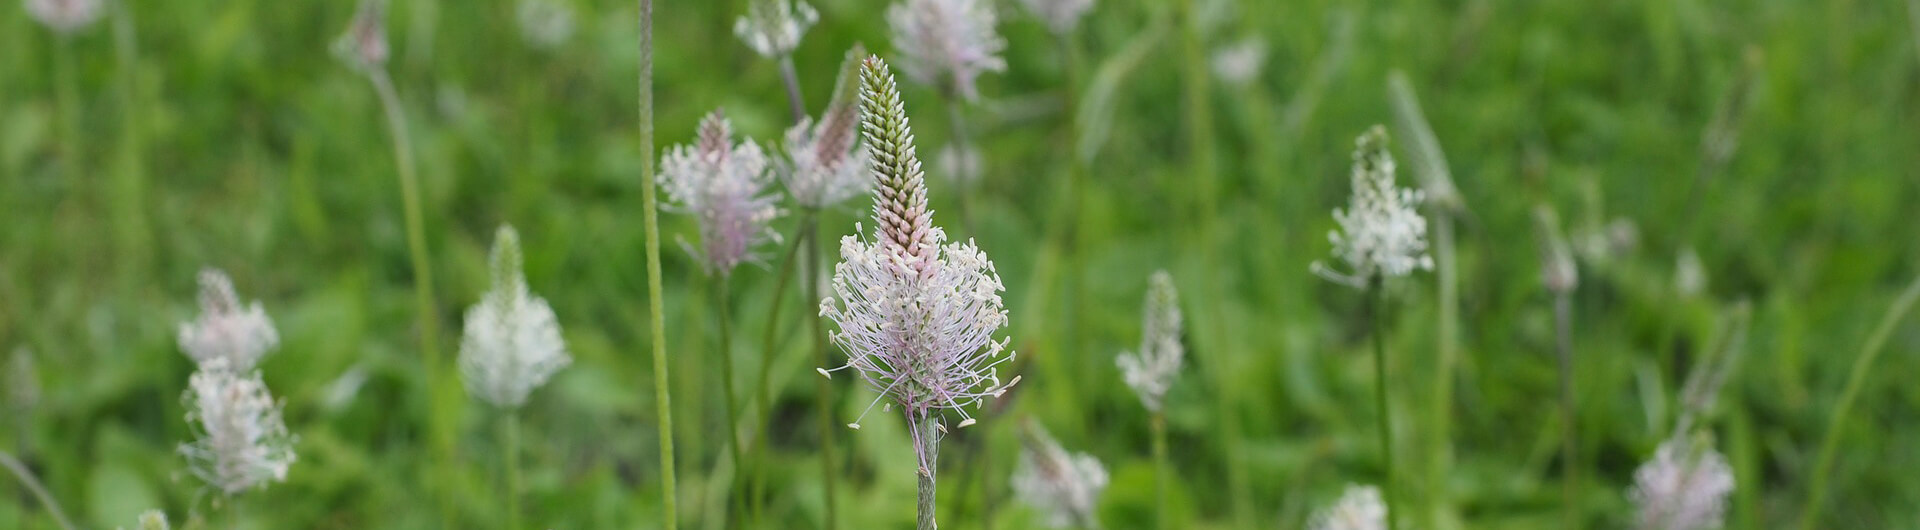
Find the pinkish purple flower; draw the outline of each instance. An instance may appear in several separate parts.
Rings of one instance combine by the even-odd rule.
[[[768,224],[781,213],[775,206],[776,196],[762,194],[770,179],[767,159],[760,147],[749,139],[734,145],[729,122],[721,110],[716,110],[701,121],[696,144],[673,146],[662,157],[659,183],[671,201],[670,207],[697,217],[701,242],[698,247],[687,245],[689,252],[700,258],[709,272],[727,276],[739,263],[756,259],[755,247],[764,242],[779,240]]]
[[[938,88],[944,92],[969,100],[977,99],[976,80],[983,71],[1004,71],[1006,64],[999,54],[1006,48],[1006,41],[997,34],[995,28],[996,19],[991,2],[984,0],[904,0],[888,9],[887,18],[892,30],[894,46],[899,53],[903,70],[916,82]]]

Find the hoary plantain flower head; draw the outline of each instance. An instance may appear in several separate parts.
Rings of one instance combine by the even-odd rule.
[[[549,50],[558,48],[573,36],[576,24],[574,11],[569,5],[558,0],[520,0],[516,12],[516,18],[523,38],[534,47]]]
[[[196,433],[196,440],[178,448],[188,461],[193,474],[224,495],[233,496],[250,489],[263,488],[271,481],[284,481],[289,468],[296,459],[292,446],[295,440],[283,423],[280,404],[270,395],[258,371],[243,371],[233,368],[226,358],[216,357],[203,364],[191,377],[183,400],[188,411],[186,418]]]
[[[902,408],[915,434],[915,446],[923,474],[931,475],[932,447],[938,442],[920,437],[926,422],[933,422],[931,430],[944,432],[943,416],[949,411],[960,416],[959,428],[975,422],[965,409],[1002,394],[1020,380],[1000,381],[996,367],[1014,357],[1005,340],[994,341],[992,334],[1008,322],[999,292],[1004,289],[991,261],[972,243],[947,243],[945,231],[933,225],[924,177],[908,119],[891,73],[883,61],[873,56],[864,62],[861,79],[862,124],[877,186],[873,209],[875,228],[871,241],[855,234],[844,238],[832,281],[833,296],[821,300],[821,314],[839,328],[829,336],[847,354],[849,362],[822,375],[853,367],[878,395],[874,402]],[[850,427],[859,428],[859,418]]]
[[[252,370],[261,358],[278,345],[279,338],[272,321],[257,301],[245,306],[240,302],[230,278],[222,271],[215,269],[204,269],[198,274],[200,314],[196,320],[180,324],[177,340],[181,349],[199,365],[204,366],[214,359],[225,359],[229,367],[241,371]]]
[[[1681,433],[1660,444],[1653,457],[1635,472],[1634,485],[1627,495],[1637,509],[1636,522],[1641,530],[1705,530],[1721,528],[1726,505],[1726,498],[1736,488],[1732,468],[1721,454],[1714,450],[1706,440]]]
[[[766,58],[780,58],[790,55],[796,49],[807,30],[819,20],[818,12],[803,0],[751,0],[747,14],[742,16],[735,22],[734,33],[757,53]]]
[[[687,245],[689,251],[703,262],[708,272],[727,276],[740,263],[756,259],[755,248],[765,242],[779,240],[769,225],[781,213],[775,205],[776,196],[762,194],[770,179],[767,158],[759,146],[751,140],[733,143],[730,123],[721,110],[715,110],[701,121],[695,145],[673,146],[662,157],[659,183],[671,201],[671,208],[697,217],[701,243],[698,247]]]
[[[903,0],[888,9],[887,18],[892,30],[892,39],[907,76],[917,82],[970,101],[977,98],[976,80],[983,71],[1003,71],[1007,65],[1000,55],[1007,43],[995,31],[996,17],[989,0]]]
[[[458,363],[466,386],[470,394],[497,407],[512,409],[523,405],[529,393],[571,363],[554,313],[546,301],[529,291],[522,270],[522,256],[517,234],[512,227],[503,225],[498,231],[490,256],[492,288],[467,312]]]
[[[1319,511],[1312,517],[1309,526],[1310,530],[1382,530],[1388,528],[1386,520],[1386,508],[1379,489],[1372,486],[1349,485],[1341,496],[1334,504]]]
[[[788,193],[797,203],[810,208],[822,208],[839,203],[869,190],[874,183],[868,168],[869,158],[865,150],[857,145],[859,113],[858,101],[859,91],[858,75],[860,62],[866,55],[863,46],[855,45],[844,61],[832,99],[819,121],[804,120],[786,132],[785,155],[779,161],[777,172],[783,180]]]
[[[365,74],[371,74],[384,68],[390,54],[390,49],[385,31],[385,0],[362,0],[347,30],[334,41],[332,51],[337,58],[353,69]]]
[[[1042,20],[1055,35],[1064,35],[1073,31],[1083,16],[1093,7],[1095,0],[1021,0],[1022,4],[1038,18]]]
[[[1313,264],[1312,271],[1328,280],[1355,287],[1365,287],[1368,282],[1386,277],[1405,276],[1416,270],[1430,270],[1434,264],[1427,254],[1426,223],[1416,207],[1423,197],[1419,191],[1395,187],[1395,163],[1387,148],[1387,135],[1384,127],[1376,125],[1356,139],[1351,176],[1353,190],[1349,207],[1345,210],[1335,209],[1334,216],[1339,228],[1329,233],[1334,256],[1345,262],[1350,272],[1339,272],[1319,262]]]
[[[1169,273],[1157,270],[1152,276],[1143,311],[1141,346],[1137,352],[1122,352],[1116,360],[1126,383],[1136,394],[1148,410],[1157,412],[1162,409],[1164,397],[1182,364],[1184,349],[1180,341],[1182,321],[1177,292]]]
[[[32,18],[59,34],[66,35],[71,34],[97,21],[104,12],[105,6],[103,0],[24,0],[24,8]]]
[[[1024,432],[1021,457],[1011,484],[1017,497],[1045,514],[1048,526],[1055,528],[1098,528],[1096,511],[1098,498],[1108,484],[1109,476],[1098,459],[1086,453],[1069,453],[1041,427],[1029,421]]]

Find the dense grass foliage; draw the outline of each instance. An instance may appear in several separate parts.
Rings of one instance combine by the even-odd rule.
[[[1149,274],[1167,268],[1181,292],[1188,366],[1164,400],[1172,480],[1164,500],[1172,528],[1295,528],[1350,483],[1380,483],[1369,318],[1386,330],[1401,516],[1415,528],[1557,528],[1563,515],[1561,479],[1573,470],[1575,518],[1586,528],[1629,528],[1632,472],[1673,429],[1682,381],[1706,353],[1728,343],[1734,306],[1752,304],[1741,356],[1705,425],[1736,473],[1729,528],[1785,528],[1805,512],[1816,454],[1854,359],[1900,290],[1920,272],[1914,205],[1920,196],[1920,34],[1906,2],[1704,1],[1555,2],[1471,0],[1373,2],[1198,0],[1198,51],[1264,38],[1266,66],[1250,83],[1192,83],[1178,2],[1101,0],[1065,48],[1015,2],[998,1],[1008,71],[983,76],[969,126],[986,165],[960,214],[961,188],[933,162],[951,131],[937,91],[903,82],[936,209],[956,241],[973,238],[1002,275],[1021,384],[942,445],[940,518],[952,528],[1035,528],[1040,516],[1009,497],[1023,417],[1041,423],[1067,448],[1099,457],[1113,477],[1097,511],[1108,528],[1150,527],[1157,503],[1148,415],[1122,381],[1114,356],[1137,346]],[[0,353],[30,352],[35,372],[6,374],[0,448],[22,457],[84,528],[131,525],[143,509],[244,528],[484,528],[502,524],[500,415],[482,403],[429,400],[393,152],[374,90],[327,50],[353,13],[352,2],[139,1],[64,39],[10,5],[0,6]],[[410,121],[420,174],[444,373],[451,377],[462,313],[488,287],[487,246],[503,222],[520,230],[528,286],[552,304],[575,360],[521,408],[523,520],[540,528],[648,528],[659,524],[660,472],[645,293],[634,2],[575,0],[577,31],[553,50],[526,44],[510,0],[398,0],[392,8],[393,79]],[[763,479],[764,509],[737,526],[811,529],[822,516],[818,414],[852,422],[874,393],[836,376],[831,403],[816,400],[810,327],[819,305],[775,278],[800,216],[774,221],[788,241],[732,275],[732,351],[718,351],[711,281],[674,239],[696,237],[689,215],[661,215],[682,525],[716,529],[730,507],[717,356],[731,354],[748,432],[761,431],[751,392],[772,341],[770,445],[736,490]],[[1387,78],[1404,70],[1446,155],[1465,210],[1457,218],[1459,357],[1445,440],[1433,436],[1440,308],[1434,272],[1388,281],[1388,311],[1370,316],[1364,293],[1314,277],[1308,263],[1328,259],[1332,208],[1346,204],[1352,140],[1370,125],[1396,123]],[[195,315],[195,273],[218,266],[274,317],[283,343],[259,365],[299,442],[288,480],[229,504],[194,480],[177,448],[191,438],[181,397],[194,365],[176,346],[177,325]],[[745,2],[667,0],[656,5],[656,149],[692,141],[698,118],[723,106],[739,134],[773,146],[791,121],[777,65],[752,53],[730,31]],[[1920,389],[1904,379],[1920,367],[1920,317],[1896,323],[1843,428],[1820,528],[1914,528],[1920,518]],[[914,459],[901,415],[874,413],[859,430],[838,430],[840,527],[903,528],[914,518]],[[1617,219],[1638,236],[1603,255],[1579,251],[1580,285],[1571,297],[1576,459],[1563,461],[1553,297],[1542,285],[1534,208],[1554,208],[1576,247]],[[816,0],[820,18],[794,55],[810,113],[825,106],[845,51],[856,42],[892,58],[882,0]],[[52,528],[41,505],[10,477],[0,481],[0,528]],[[861,197],[820,218],[827,259],[869,210]],[[1189,149],[1187,86],[1202,86],[1210,142]],[[454,466],[435,466],[427,429],[434,415],[454,426]],[[1694,248],[1706,283],[1697,293],[1677,289],[1677,261]],[[1418,185],[1404,128],[1393,127],[1402,185]],[[1085,176],[1069,187],[1073,156],[1085,156]]]

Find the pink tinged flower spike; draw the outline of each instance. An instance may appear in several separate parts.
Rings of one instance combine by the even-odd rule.
[[[734,28],[735,34],[757,53],[766,58],[780,58],[791,54],[797,47],[807,30],[818,21],[818,12],[803,0],[752,0],[748,13],[737,19]]]
[[[297,460],[292,446],[297,440],[287,430],[281,416],[281,404],[273,399],[257,371],[242,371],[232,368],[224,358],[216,358],[205,364],[191,378],[183,400],[188,411],[186,419],[196,432],[196,441],[181,446],[179,450],[188,460],[193,474],[228,497],[250,489],[263,488],[270,482],[284,481],[289,467]]]
[[[1386,520],[1387,512],[1379,489],[1372,486],[1349,485],[1343,494],[1334,504],[1323,509],[1315,514],[1309,524],[1310,530],[1383,530],[1387,528]]]
[[[257,300],[248,306],[241,303],[229,277],[222,271],[215,269],[204,269],[198,274],[200,315],[194,320],[180,324],[177,339],[179,347],[202,368],[215,359],[224,359],[229,367],[241,371],[252,370],[261,358],[277,347],[279,338],[272,321]]]
[[[1020,0],[1024,6],[1048,26],[1049,30],[1058,35],[1063,35],[1073,31],[1083,16],[1094,6],[1095,0]]]
[[[1636,508],[1637,528],[1644,530],[1705,530],[1721,528],[1728,496],[1736,489],[1732,469],[1724,457],[1712,448],[1708,441],[1680,434],[1662,443],[1656,450],[1654,457],[1635,472],[1635,483],[1627,495]]]
[[[24,0],[24,8],[32,18],[59,34],[69,35],[92,24],[102,16],[105,6],[103,0]]]
[[[780,239],[769,224],[780,215],[775,196],[761,194],[770,181],[767,158],[759,146],[751,140],[733,144],[730,124],[721,110],[715,110],[702,120],[695,145],[676,145],[663,154],[658,183],[670,198],[669,209],[697,216],[701,244],[697,247],[683,243],[703,263],[708,272],[727,276],[739,263],[757,260],[756,246]]]
[[[1164,397],[1182,364],[1184,349],[1180,341],[1182,320],[1177,291],[1169,274],[1164,271],[1156,271],[1152,276],[1143,311],[1142,342],[1138,352],[1122,352],[1116,360],[1126,383],[1136,394],[1148,410],[1156,412],[1162,410]]]
[[[360,73],[370,73],[384,68],[390,54],[390,49],[385,31],[385,0],[362,0],[346,32],[336,39],[332,46],[332,53],[340,60]]]
[[[832,99],[818,122],[806,119],[788,130],[785,139],[786,156],[780,159],[777,170],[789,193],[800,205],[811,208],[822,208],[839,203],[870,190],[873,185],[872,173],[868,170],[869,158],[866,150],[857,145],[859,113],[858,101],[859,91],[858,74],[861,60],[866,56],[864,47],[856,44],[849,52],[843,64]]]
[[[1012,482],[1016,497],[1045,514],[1047,525],[1054,528],[1098,528],[1096,511],[1098,498],[1108,484],[1109,476],[1098,459],[1086,453],[1069,453],[1041,427],[1029,421],[1023,437],[1023,451]]]
[[[985,71],[1003,71],[1007,65],[1000,55],[1007,43],[995,31],[996,16],[989,0],[903,0],[888,9],[887,18],[892,31],[892,39],[906,74],[915,81],[971,101],[977,98],[976,79]]]
[[[467,313],[458,364],[468,391],[476,398],[501,408],[514,409],[522,406],[531,391],[545,384],[549,378],[571,363],[554,313],[546,301],[529,291],[522,272],[522,256],[517,234],[510,226],[503,226],[498,231],[490,257],[493,286]]]
[[[965,407],[978,407],[986,398],[999,396],[1020,380],[1000,381],[996,368],[1015,357],[1004,339],[995,341],[991,335],[1008,322],[999,293],[1004,289],[992,263],[973,243],[945,244],[945,232],[934,226],[927,206],[925,181],[913,142],[913,134],[891,73],[883,61],[874,56],[864,62],[861,79],[862,123],[876,183],[873,241],[850,235],[841,240],[841,258],[832,280],[833,296],[821,300],[821,315],[833,321],[839,329],[829,335],[849,356],[846,366],[820,370],[823,375],[853,367],[878,395],[867,411],[882,402],[902,408],[915,433],[915,446],[923,472],[931,476],[934,440],[921,437],[919,427],[933,421],[934,431],[945,432],[942,416],[949,410],[961,417],[957,428],[975,423]],[[859,418],[850,427],[859,428]]]
[[[1310,270],[1330,281],[1359,288],[1376,278],[1404,276],[1416,270],[1432,270],[1433,261],[1427,254],[1426,222],[1416,208],[1423,198],[1419,191],[1395,187],[1395,162],[1387,148],[1388,136],[1383,126],[1375,125],[1357,139],[1351,174],[1353,190],[1349,207],[1345,210],[1335,209],[1334,216],[1339,228],[1329,233],[1334,256],[1345,262],[1351,272],[1339,272],[1320,262],[1314,262]]]

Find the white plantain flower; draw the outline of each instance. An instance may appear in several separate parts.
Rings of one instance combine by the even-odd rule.
[[[1086,453],[1068,453],[1038,425],[1029,422],[1019,463],[1011,483],[1017,498],[1047,514],[1047,525],[1054,528],[1095,528],[1099,527],[1095,513],[1097,499],[1109,483],[1109,476],[1098,459]]]
[[[1049,30],[1058,35],[1068,34],[1076,28],[1081,18],[1093,7],[1095,0],[1020,0],[1023,5],[1048,26]]]
[[[1267,43],[1258,37],[1248,37],[1231,44],[1215,49],[1211,56],[1211,64],[1214,74],[1226,84],[1234,86],[1245,86],[1253,82],[1262,72],[1267,56]]]
[[[545,384],[552,375],[571,363],[554,313],[547,302],[529,291],[522,270],[522,256],[517,234],[511,226],[504,225],[498,230],[490,256],[492,288],[467,312],[458,363],[466,386],[470,394],[497,407],[511,409],[522,407],[530,391]]]
[[[728,276],[739,263],[755,260],[754,247],[766,241],[778,241],[779,237],[768,225],[781,214],[775,205],[777,196],[761,194],[770,179],[767,158],[759,146],[749,139],[737,145],[733,143],[730,123],[721,110],[715,110],[701,121],[696,145],[680,145],[670,148],[662,158],[659,183],[670,199],[675,210],[697,216],[701,247],[687,246],[688,250],[703,262],[708,272]]]
[[[1416,270],[1431,270],[1433,262],[1426,252],[1426,222],[1415,207],[1422,199],[1421,192],[1395,187],[1395,163],[1387,148],[1387,134],[1384,127],[1376,125],[1357,138],[1351,174],[1353,190],[1349,207],[1344,210],[1336,209],[1333,216],[1340,227],[1329,234],[1334,256],[1347,263],[1352,272],[1340,273],[1319,262],[1313,263],[1312,270],[1325,279],[1358,288],[1365,288],[1368,282],[1386,277],[1405,276]]]
[[[1727,497],[1736,488],[1732,469],[1723,456],[1712,448],[1707,442],[1682,435],[1677,435],[1659,445],[1652,460],[1645,463],[1635,473],[1635,484],[1627,495],[1637,508],[1636,521],[1641,530],[1707,530],[1721,528]]]
[[[1677,257],[1674,276],[1675,289],[1684,296],[1696,296],[1705,291],[1707,284],[1707,278],[1704,265],[1696,251],[1691,246],[1681,250]]]
[[[870,241],[851,235],[841,239],[841,262],[834,267],[833,296],[821,300],[821,313],[839,328],[829,336],[848,356],[847,364],[821,373],[830,377],[832,372],[854,367],[879,396],[874,400],[902,408],[913,433],[922,474],[931,477],[938,438],[923,438],[922,428],[944,432],[943,411],[952,410],[961,417],[958,428],[975,423],[963,407],[978,406],[987,397],[998,397],[1020,380],[1018,376],[1003,384],[997,376],[997,366],[1014,358],[1005,340],[995,341],[991,335],[1008,321],[999,293],[1004,289],[991,261],[973,243],[947,244],[945,231],[933,225],[927,205],[927,189],[908,120],[891,72],[879,58],[870,56],[864,64],[861,79],[862,123],[877,185],[872,215],[877,227]],[[859,428],[859,418],[850,427]]]
[[[516,15],[519,28],[527,42],[537,48],[552,50],[559,47],[572,37],[575,29],[575,13],[569,5],[557,0],[521,0],[518,5]]]
[[[779,58],[788,56],[796,49],[807,30],[818,21],[818,12],[803,0],[752,0],[747,14],[742,16],[735,22],[734,33],[757,53],[766,58]]]
[[[809,208],[822,208],[842,202],[872,189],[873,179],[868,169],[869,158],[866,152],[857,145],[859,112],[858,103],[858,63],[865,55],[863,47],[856,45],[848,54],[837,81],[833,97],[819,121],[805,120],[786,131],[785,146],[786,156],[780,159],[777,172],[783,180],[788,193],[797,203]]]
[[[1163,270],[1152,275],[1143,311],[1142,340],[1138,353],[1122,352],[1116,360],[1126,383],[1136,394],[1149,411],[1158,412],[1162,409],[1164,397],[1183,363],[1184,349],[1180,341],[1182,320],[1177,291],[1169,274]]]
[[[244,372],[231,368],[226,358],[212,358],[192,375],[183,400],[188,411],[186,418],[196,433],[197,441],[180,446],[179,450],[188,460],[193,474],[228,497],[256,488],[264,488],[269,481],[284,481],[289,467],[296,459],[292,446],[295,440],[283,423],[280,404],[273,399],[257,371]]]
[[[362,0],[347,30],[332,44],[332,51],[337,58],[353,69],[362,73],[370,73],[384,68],[391,52],[385,32],[385,0]]]
[[[163,511],[157,510],[150,510],[141,514],[138,519],[137,530],[170,530],[170,525]]]
[[[24,8],[32,18],[59,34],[66,35],[71,34],[97,21],[102,15],[106,7],[102,0],[24,0]]]
[[[1309,525],[1310,530],[1382,530],[1388,528],[1386,507],[1378,488],[1370,486],[1349,485],[1336,503],[1315,513]]]
[[[1548,206],[1541,204],[1535,207],[1534,212],[1537,232],[1541,247],[1541,277],[1543,285],[1550,291],[1556,294],[1567,294],[1572,292],[1578,287],[1578,272],[1572,251],[1560,230],[1557,214]]]
[[[903,0],[888,9],[887,18],[892,31],[892,38],[906,75],[915,81],[939,89],[944,93],[971,101],[977,98],[976,78],[984,71],[1003,71],[1007,66],[1000,54],[1007,44],[995,31],[995,14],[989,0]]]
[[[204,269],[198,274],[200,315],[197,320],[180,324],[177,341],[181,349],[198,364],[204,367],[213,359],[225,359],[229,367],[239,371],[252,370],[261,358],[278,345],[279,338],[272,321],[257,300],[250,305],[242,305],[228,276],[218,269]]]

